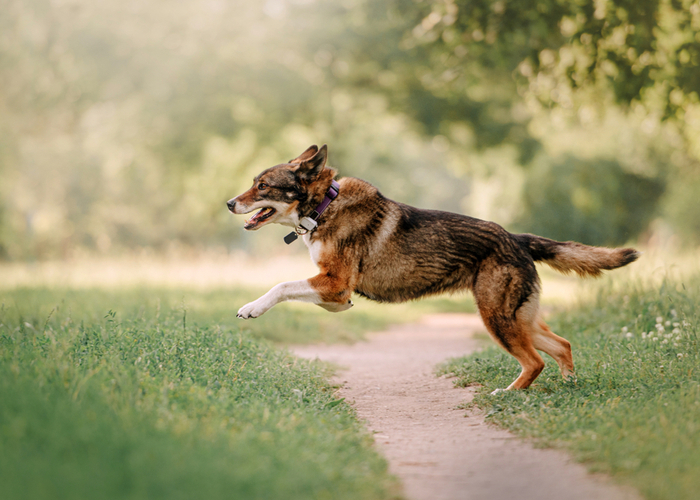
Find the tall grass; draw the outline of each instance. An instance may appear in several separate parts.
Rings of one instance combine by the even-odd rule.
[[[84,498],[184,499],[189,498],[289,499],[330,498],[387,498],[395,496],[396,486],[383,461],[371,447],[371,439],[361,428],[348,405],[338,398],[318,367],[293,357],[257,336],[229,323],[216,321],[220,312],[215,294],[186,292],[185,302],[179,291],[132,290],[128,292],[84,291],[67,292],[24,289],[0,294],[0,493],[1,499]],[[310,315],[284,326],[288,332],[320,327]]]
[[[623,481],[632,483],[649,499],[696,499],[700,487],[700,330],[700,275],[668,280],[653,286],[635,280],[614,286],[609,282],[600,287],[594,299],[555,313],[548,320],[552,329],[571,341],[578,379],[576,383],[563,381],[553,360],[547,358],[547,367],[530,389],[489,395],[494,388],[507,386],[517,375],[519,367],[512,357],[493,347],[471,356],[452,360],[441,367],[441,372],[456,375],[459,385],[482,384],[473,403],[483,409],[490,419],[522,435],[534,437],[547,444],[565,447],[596,470],[606,471]]]

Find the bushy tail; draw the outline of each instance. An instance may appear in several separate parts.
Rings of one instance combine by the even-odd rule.
[[[514,236],[524,248],[526,248],[534,260],[543,262],[560,272],[567,274],[572,271],[583,277],[589,276],[598,277],[603,270],[609,270],[619,268],[637,260],[641,253],[631,248],[612,248],[588,246],[575,242],[561,242],[529,234],[518,234]]]

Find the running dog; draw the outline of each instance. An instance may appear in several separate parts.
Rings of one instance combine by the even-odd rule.
[[[311,302],[331,312],[345,311],[353,305],[352,292],[379,302],[403,302],[438,293],[471,290],[486,328],[497,344],[515,357],[523,370],[506,390],[528,388],[544,368],[544,362],[538,351],[543,351],[556,360],[564,378],[575,377],[570,343],[550,330],[539,312],[540,281],[534,262],[542,261],[562,273],[575,272],[582,276],[599,276],[601,271],[622,267],[636,260],[640,254],[632,248],[613,249],[588,246],[574,242],[560,242],[529,234],[511,234],[495,223],[453,213],[420,209],[385,198],[374,186],[360,179],[347,177],[335,182],[336,169],[326,167],[327,148],[313,145],[293,160],[267,169],[257,176],[249,190],[226,203],[232,214],[246,214],[259,209],[245,224],[245,230],[256,230],[272,222],[296,228],[285,240],[289,243],[300,234],[320,272],[310,279],[278,284],[260,298],[240,308],[237,317],[246,319],[258,317],[280,302],[292,300]]]

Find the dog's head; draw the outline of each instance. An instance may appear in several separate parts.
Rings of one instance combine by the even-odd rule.
[[[314,144],[296,158],[285,163],[267,169],[254,178],[253,185],[249,190],[227,202],[228,209],[235,214],[245,214],[258,210],[244,225],[245,230],[256,230],[269,223],[276,223],[296,227],[303,216],[315,207],[310,207],[318,197],[322,198],[336,172],[332,169],[325,167],[327,156],[327,148],[324,144],[320,149]]]

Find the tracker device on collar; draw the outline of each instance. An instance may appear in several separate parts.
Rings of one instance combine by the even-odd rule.
[[[320,216],[337,196],[339,192],[339,183],[332,179],[332,183],[325,195],[323,200],[310,215],[301,219],[299,224],[294,231],[285,236],[284,240],[286,244],[290,244],[298,238],[298,235],[302,235],[314,230],[317,226],[317,221]]]

